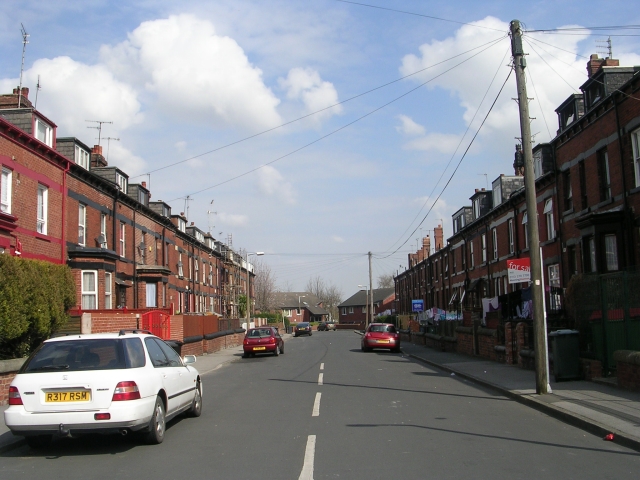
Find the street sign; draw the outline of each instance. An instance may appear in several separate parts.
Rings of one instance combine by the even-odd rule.
[[[530,258],[521,258],[519,259],[507,260],[508,276],[508,280],[509,284],[527,282],[529,282],[531,277],[530,270]]]
[[[424,311],[424,300],[412,300],[412,311],[415,312],[420,312]]]

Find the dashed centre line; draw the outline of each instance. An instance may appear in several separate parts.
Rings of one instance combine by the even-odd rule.
[[[319,373],[318,381],[318,385],[323,385],[323,373]]]
[[[316,417],[319,416],[320,402],[321,398],[321,394],[319,391],[316,395],[315,399],[312,413],[312,417]]]
[[[320,366],[320,370],[324,370],[324,363],[321,363]]]
[[[298,480],[313,480],[314,463],[315,449],[316,439],[316,435],[309,435],[308,438],[305,451],[304,462],[302,470]]]

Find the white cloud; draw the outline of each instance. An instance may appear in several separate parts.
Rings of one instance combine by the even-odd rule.
[[[332,235],[331,238],[334,242],[339,243],[344,243],[344,239],[341,237],[337,235]]]
[[[412,150],[429,151],[437,151],[441,153],[448,154],[454,153],[460,142],[460,135],[437,133],[431,133],[412,140],[405,145],[405,148]]]
[[[397,118],[401,121],[401,125],[397,126],[396,129],[398,132],[404,135],[410,136],[425,135],[425,128],[417,123],[411,118],[405,115],[398,115]]]
[[[58,57],[51,59],[40,59],[34,62],[32,67],[25,71],[23,78],[23,85],[36,86],[39,74],[42,88],[38,95],[37,109],[57,124],[59,136],[76,136],[90,145],[97,144],[98,131],[87,130],[87,126],[96,126],[95,122],[87,124],[86,120],[101,120],[113,122],[113,124],[103,124],[102,137],[111,136],[120,131],[142,121],[141,107],[134,88],[116,79],[110,71],[102,65],[88,65],[75,61],[68,57]],[[9,92],[18,84],[17,80],[7,79],[0,82],[0,91]],[[31,87],[30,100],[35,101],[35,88]]]
[[[133,84],[143,85],[145,90],[155,95],[159,106],[169,113],[191,121],[238,126],[254,131],[275,126],[282,122],[276,108],[280,101],[263,82],[261,70],[250,63],[243,49],[230,37],[216,35],[213,24],[189,14],[184,14],[162,19],[144,22],[129,35],[127,40],[113,47],[104,45],[101,50],[102,61],[119,77]]]
[[[303,101],[305,113],[312,113],[338,103],[338,95],[334,85],[330,82],[322,80],[318,72],[310,68],[292,68],[289,72],[286,79],[280,77],[279,82],[280,86],[287,91],[287,99]],[[313,116],[315,123],[342,112],[342,106],[338,105]]]
[[[234,227],[242,227],[248,225],[248,217],[245,215],[231,214],[222,212],[217,214],[217,219],[221,225],[224,225]]]
[[[120,142],[109,142],[108,150],[103,141],[103,153],[108,160],[109,165],[117,166],[127,173],[131,178],[144,172],[147,165],[144,159],[134,154],[129,150]]]
[[[578,56],[578,43],[587,37],[586,33],[582,35],[545,35],[543,40],[564,50],[560,50],[540,44],[529,38],[524,38],[524,46],[527,53],[528,96],[535,99],[530,104],[531,117],[536,117],[532,124],[532,130],[540,133],[536,140],[540,142],[547,141],[555,135],[556,126],[554,109],[559,105],[586,80],[586,61]],[[471,129],[477,128],[507,75],[510,50],[509,38],[505,38],[502,42],[428,84],[431,89],[440,88],[456,96],[464,111],[463,120],[466,125],[470,123],[497,70],[499,70],[491,90],[488,94]],[[477,28],[470,25],[462,26],[453,36],[441,41],[437,40],[421,46],[419,55],[409,54],[402,59],[401,74],[406,75],[448,59],[500,37],[499,30],[506,33],[509,28],[508,24],[490,16],[473,24],[489,28]],[[512,144],[514,127],[519,130],[519,119],[517,107],[511,98],[515,96],[515,82],[513,74],[483,128],[482,135],[491,138],[493,143]],[[424,82],[472,55],[468,54],[410,78],[416,82]],[[538,54],[544,56],[544,60]]]
[[[275,197],[288,204],[296,204],[296,193],[294,187],[290,182],[286,182],[278,170],[271,166],[266,166],[258,170],[258,190],[267,196]]]
[[[181,152],[184,151],[187,145],[187,142],[185,141],[178,141],[174,145],[177,150]]]

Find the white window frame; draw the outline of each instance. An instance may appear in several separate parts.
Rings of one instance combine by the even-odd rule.
[[[365,306],[362,307],[362,312],[360,313],[366,313],[367,309],[367,307]]]
[[[523,227],[524,225],[524,234],[525,244],[524,248],[526,249],[529,248],[529,244],[528,225],[528,212],[525,211],[523,215],[522,222]]]
[[[90,153],[76,144],[75,147],[75,163],[80,166],[87,170],[91,169],[90,168]]]
[[[632,145],[633,162],[635,173],[635,186],[640,188],[640,128],[631,133]]]
[[[49,147],[53,147],[53,127],[41,119],[36,116],[34,123],[34,137]],[[42,125],[44,131],[41,136],[40,127]]]
[[[112,289],[113,291],[112,282],[112,273],[108,272],[105,272],[105,280],[104,309],[112,309]]]
[[[124,222],[120,222],[120,229],[119,244],[120,250],[119,252],[120,256],[124,258],[126,255],[126,225]]]
[[[0,192],[0,212],[11,215],[12,205],[12,175],[13,171],[5,167],[2,167],[1,175]]]
[[[78,244],[82,246],[86,246],[86,205],[79,203],[78,206]]]
[[[342,310],[341,314],[344,315],[348,314],[347,313],[347,311],[346,307],[344,307],[340,310]]]
[[[179,260],[177,265],[178,269],[178,275],[180,278],[184,278],[183,271],[182,254],[180,252],[179,256]]]
[[[617,238],[616,234],[605,234],[604,237],[605,259],[606,261],[605,263],[607,271],[615,271],[619,270],[619,263],[617,245]],[[613,242],[609,241],[613,239]]]
[[[547,240],[554,240],[556,236],[556,232],[554,223],[553,208],[553,202],[552,198],[548,198],[545,203],[544,212],[546,218],[547,230]]]
[[[353,314],[354,312],[354,307],[349,307],[349,314]]]
[[[81,273],[81,306],[82,310],[93,310],[98,308],[98,271],[94,270],[83,270]],[[91,299],[93,299],[93,307],[87,304]],[[92,281],[88,281],[91,280],[89,276],[93,276]]]
[[[194,259],[194,277],[195,283],[198,283],[199,279],[199,263],[197,259],[195,257]]]
[[[487,247],[486,234],[483,233],[481,236],[482,257],[482,261],[484,264],[487,260]]]
[[[474,243],[472,239],[469,244],[470,248],[469,250],[470,256],[470,264],[471,268],[474,268],[475,266],[474,251]]]
[[[101,213],[101,218],[100,233],[103,237],[105,241],[99,246],[102,248],[108,248],[107,235],[107,214],[105,213]]]
[[[36,231],[41,234],[47,235],[48,231],[48,187],[42,184],[38,184],[37,197],[37,220]]]
[[[213,265],[211,264],[209,264],[209,285],[213,286]]]
[[[498,206],[502,203],[502,193],[501,184],[499,181],[493,188],[493,206],[494,208]]]
[[[126,194],[128,193],[127,184],[127,178],[121,174],[117,172],[116,173],[116,183],[120,188],[121,191]]]
[[[513,227],[514,223],[513,224],[513,219],[509,219],[508,223],[508,227],[509,253],[512,254],[514,253],[514,231]]]
[[[146,285],[146,308],[157,308],[157,283],[152,282],[148,282]]]
[[[497,228],[494,227],[492,230],[493,253],[493,259],[496,260],[498,259],[498,245],[497,232]]]
[[[548,283],[550,287],[560,287],[560,268],[559,264],[553,264],[548,266]],[[556,311],[561,309],[561,299],[560,295],[556,293],[551,293],[551,290],[549,293],[549,310]]]

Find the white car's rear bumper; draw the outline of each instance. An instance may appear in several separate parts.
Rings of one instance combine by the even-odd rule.
[[[9,406],[4,412],[4,421],[8,428],[16,435],[24,435],[55,434],[63,431],[89,433],[103,433],[116,432],[123,429],[140,430],[148,425],[152,416],[157,396],[151,396],[143,399],[129,401],[113,402],[108,409],[102,409],[82,411],[50,412],[27,412],[22,405]],[[95,420],[94,415],[98,413],[110,413],[110,420]]]

